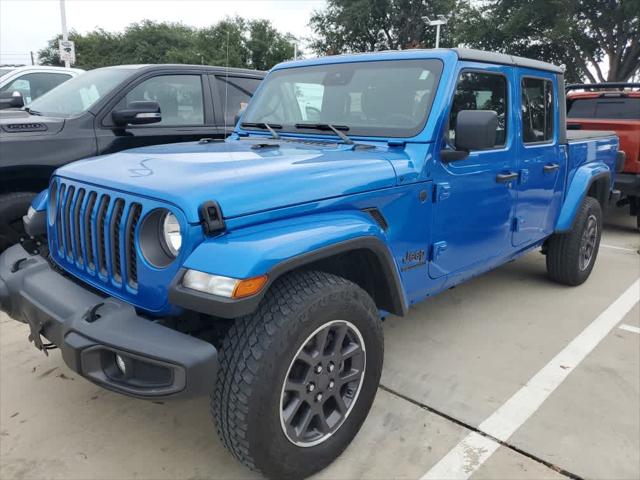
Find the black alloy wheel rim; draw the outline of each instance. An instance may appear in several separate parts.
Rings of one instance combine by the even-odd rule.
[[[595,253],[597,240],[598,226],[596,217],[594,215],[590,215],[587,220],[582,236],[581,241],[579,257],[579,265],[581,272],[587,269],[591,263]]]
[[[302,344],[293,358],[282,386],[280,406],[280,422],[285,435],[295,446],[308,447],[317,445],[327,440],[337,431],[347,418],[356,402],[362,386],[366,365],[366,353],[363,338],[357,327],[348,321],[340,320],[333,320],[316,329]]]

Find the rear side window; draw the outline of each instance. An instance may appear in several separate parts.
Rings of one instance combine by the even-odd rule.
[[[225,125],[230,126],[234,126],[234,120],[236,115],[247,107],[250,100],[259,85],[261,80],[247,77],[231,77],[217,76],[217,85],[221,104],[225,120]]]
[[[525,144],[530,143],[550,142],[553,138],[553,120],[554,116],[553,99],[553,86],[552,81],[538,78],[525,78],[522,79],[522,103],[521,107],[522,115],[522,123],[523,139]]]
[[[496,112],[498,116],[498,127],[494,147],[504,146],[506,137],[507,125],[507,81],[505,77],[499,74],[481,72],[467,71],[460,74],[453,100],[449,123],[449,140],[451,144],[455,144],[455,130],[458,113],[463,110],[491,110]]]
[[[580,98],[569,101],[567,117],[572,118],[590,118],[613,119],[640,119],[640,98],[620,97],[605,97],[595,98]]]
[[[132,89],[115,109],[123,108],[135,101],[155,101],[159,103],[163,120],[153,126],[200,125],[204,124],[203,93],[201,75],[163,75],[154,77],[144,81]]]

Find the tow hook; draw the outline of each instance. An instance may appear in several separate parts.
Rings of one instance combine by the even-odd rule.
[[[43,342],[42,334],[44,327],[46,323],[41,322],[35,319],[31,319],[27,320],[30,327],[30,333],[28,337],[29,341],[34,343],[35,347],[39,350],[43,351],[46,356],[48,356],[48,350],[51,350],[57,348],[55,344],[51,343],[47,343]]]

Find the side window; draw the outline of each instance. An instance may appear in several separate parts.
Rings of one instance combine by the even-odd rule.
[[[218,90],[226,125],[233,126],[236,114],[246,108],[250,100],[260,83],[260,79],[244,77],[232,77],[216,76]]]
[[[522,103],[521,107],[522,115],[522,123],[523,139],[525,144],[530,143],[549,142],[553,140],[553,120],[554,116],[553,99],[553,86],[550,80],[535,78],[528,78],[524,77],[521,82],[522,92]]]
[[[458,113],[463,110],[494,110],[498,116],[498,127],[494,147],[504,146],[506,138],[507,124],[507,81],[504,76],[497,74],[467,71],[460,74],[453,100],[449,123],[448,140],[453,144],[455,140],[455,129]]]
[[[49,73],[33,73],[24,75],[18,78],[9,84],[2,88],[2,91],[19,91],[27,104],[55,87],[71,78],[69,74]]]
[[[204,125],[203,89],[200,75],[164,75],[154,77],[144,81],[132,89],[118,104],[114,109],[125,108],[134,101],[155,101],[159,103],[163,120],[153,126]]]

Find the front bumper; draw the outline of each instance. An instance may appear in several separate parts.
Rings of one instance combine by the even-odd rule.
[[[38,345],[41,335],[61,350],[64,361],[73,371],[104,388],[128,395],[143,398],[187,398],[208,394],[214,386],[218,365],[217,350],[209,343],[169,328],[137,314],[132,306],[115,298],[102,296],[54,269],[42,256],[28,254],[21,245],[15,245],[0,255],[0,308],[16,320],[30,324],[31,338]],[[125,375],[116,365],[116,354],[123,358],[127,367]]]
[[[633,196],[640,197],[640,174],[636,173],[617,173],[615,179],[615,188],[621,191],[624,196]]]

